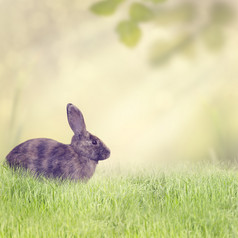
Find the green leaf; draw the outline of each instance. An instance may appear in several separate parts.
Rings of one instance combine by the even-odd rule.
[[[106,1],[101,1],[94,4],[90,8],[92,12],[98,15],[102,15],[106,16],[111,15],[115,12],[119,4],[123,2],[125,0],[104,0]]]
[[[141,31],[137,24],[135,22],[131,21],[121,21],[118,25],[116,29],[116,30],[119,35],[121,43],[122,42],[126,45],[130,47],[132,47],[136,46],[139,41],[141,37]]]
[[[130,8],[130,16],[131,20],[139,22],[151,20],[149,19],[153,18],[153,12],[147,7],[142,4],[138,3],[133,3]]]

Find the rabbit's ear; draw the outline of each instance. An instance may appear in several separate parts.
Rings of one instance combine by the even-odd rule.
[[[86,130],[86,127],[83,116],[81,112],[77,107],[70,103],[67,106],[67,115],[69,124],[75,135],[77,135],[84,134]]]

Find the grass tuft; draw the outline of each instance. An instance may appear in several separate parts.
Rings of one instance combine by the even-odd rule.
[[[213,167],[186,169],[175,171],[156,171],[149,173],[136,173],[124,175],[110,175],[97,173],[87,184],[78,182],[49,180],[42,178],[37,179],[26,173],[14,172],[7,167],[0,166],[0,237],[134,237],[238,237],[238,173],[234,170],[224,170]]]

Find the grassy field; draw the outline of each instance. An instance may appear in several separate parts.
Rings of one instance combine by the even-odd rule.
[[[78,237],[168,237],[238,237],[238,173],[234,170],[227,170],[210,166],[180,170],[171,172],[159,171],[153,172],[110,175],[97,171],[94,177],[86,184],[66,181],[62,183],[55,181],[43,179],[37,180],[28,175],[21,175],[1,166],[0,171],[0,237]]]

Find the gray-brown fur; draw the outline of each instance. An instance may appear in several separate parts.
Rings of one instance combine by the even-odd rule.
[[[7,155],[6,159],[9,166],[14,168],[19,167],[27,169],[37,175],[42,174],[47,177],[56,178],[56,177],[64,179],[67,178],[75,180],[88,180],[94,174],[96,166],[99,160],[107,159],[110,155],[110,150],[105,146],[101,140],[87,131],[86,128],[83,116],[79,109],[71,104],[67,104],[67,115],[69,124],[74,133],[70,145],[63,144],[51,139],[42,138],[29,140],[17,146]]]

